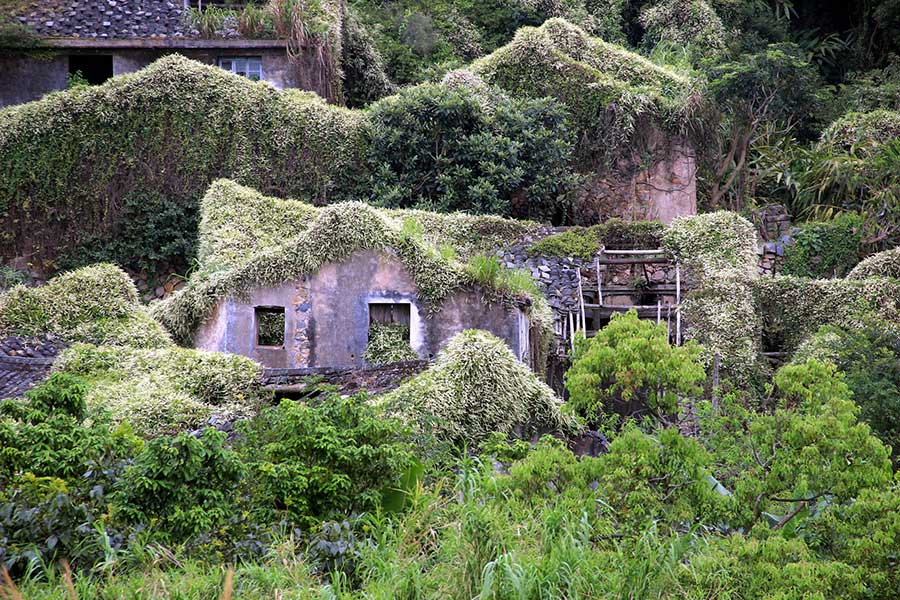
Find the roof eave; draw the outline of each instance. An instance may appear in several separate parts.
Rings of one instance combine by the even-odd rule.
[[[230,39],[170,37],[153,38],[46,38],[42,40],[44,47],[55,48],[90,49],[246,49],[283,48],[287,45],[285,40],[269,39]]]

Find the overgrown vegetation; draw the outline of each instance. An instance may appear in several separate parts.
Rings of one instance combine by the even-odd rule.
[[[609,324],[590,339],[579,339],[572,357],[572,365],[566,373],[566,387],[569,393],[568,407],[594,421],[612,417],[652,418],[666,421],[678,412],[679,401],[698,396],[702,391],[699,385],[705,378],[705,373],[698,361],[700,350],[692,341],[681,347],[670,346],[665,326],[639,320],[634,310],[624,314],[614,315]]]
[[[897,205],[900,21],[897,0],[844,3],[707,0],[435,0],[352,1],[339,16],[327,0],[276,0],[235,11],[207,5],[196,23],[210,36],[236,30],[287,39],[291,54],[312,48],[331,94],[362,110],[339,109],[298,91],[281,92],[175,57],[98,87],[79,87],[0,112],[0,256],[17,259],[1,270],[0,336],[52,336],[68,346],[47,381],[21,398],[0,402],[0,562],[11,574],[0,582],[0,596],[32,598],[414,598],[893,599],[899,591],[900,502],[895,446],[900,443],[900,269]],[[384,253],[402,263],[430,311],[462,286],[530,313],[532,344],[516,351],[543,365],[554,317],[529,272],[504,269],[496,250],[540,231],[540,224],[501,216],[572,223],[574,211],[611,173],[633,178],[635,198],[646,192],[649,171],[678,171],[663,160],[676,145],[695,166],[701,215],[677,218],[670,226],[612,220],[545,238],[530,248],[536,254],[588,259],[600,248],[662,248],[680,263],[686,288],[681,309],[687,346],[669,346],[664,328],[626,314],[577,344],[565,404],[500,339],[476,330],[452,338],[431,367],[381,397],[343,396],[313,383],[274,406],[258,384],[261,366],[245,358],[180,348],[142,306],[126,273],[107,263],[76,270],[31,289],[21,269],[50,271],[104,259],[149,272],[157,262],[191,269],[184,288],[150,310],[184,344],[222,298],[295,279],[362,250]],[[795,228],[782,276],[761,275],[757,231],[743,215],[769,203],[786,205]],[[407,329],[373,323],[366,358],[372,364],[414,357]]]
[[[515,357],[505,342],[484,331],[469,330],[456,335],[439,354],[433,366],[388,395],[385,400],[434,417],[433,426],[436,434],[457,444],[475,447],[492,432],[512,433],[518,431],[525,435],[558,431],[564,428],[566,422],[560,411],[559,400],[550,388]]]
[[[614,249],[653,249],[661,247],[661,238],[664,227],[661,223],[652,221],[642,221],[630,222],[613,218],[601,224],[588,227],[572,227],[563,232],[551,235],[536,242],[529,248],[529,252],[536,256],[576,257],[589,260],[603,247]]]

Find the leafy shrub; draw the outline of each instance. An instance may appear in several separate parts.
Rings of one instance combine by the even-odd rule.
[[[891,445],[895,454],[900,452],[900,334],[896,328],[874,319],[863,324],[862,328],[842,328],[838,326],[824,326],[797,349],[793,361],[800,362],[813,358],[834,363],[846,377],[846,382],[860,408],[860,418],[871,426],[875,433],[887,444]]]
[[[84,494],[74,494],[62,480],[50,478],[39,478],[26,474],[0,496],[0,566],[5,567],[16,577],[59,559],[65,559],[77,567],[91,568],[105,557],[105,548],[120,548],[123,535],[102,522],[104,507],[102,493],[97,492],[90,498]]]
[[[108,416],[101,410],[88,411],[86,405],[87,386],[79,378],[55,372],[47,381],[27,392],[24,400],[7,400],[0,403],[0,563],[17,575],[39,564],[49,564],[62,556],[77,566],[92,567],[111,544],[121,544],[122,536],[102,520],[107,509],[105,497],[126,461],[140,444],[125,425],[111,431]]]
[[[839,216],[830,221],[802,223],[794,234],[794,244],[787,252],[784,267],[784,274],[807,277],[842,277],[855,266],[859,260],[859,255],[863,224],[862,218],[856,214],[848,213]]]
[[[455,336],[438,355],[433,366],[382,398],[385,403],[396,402],[412,412],[406,417],[417,423],[423,414],[434,417],[435,436],[447,438],[455,444],[475,447],[492,432],[514,433],[518,430],[526,436],[534,432],[551,432],[563,428],[566,423],[560,412],[560,401],[552,391],[515,357],[505,342],[484,331],[468,330]]]
[[[377,365],[403,361],[419,360],[418,354],[414,351],[409,342],[410,336],[409,326],[394,324],[371,323],[369,329],[369,339],[364,356],[366,362]]]
[[[699,395],[701,389],[699,383],[705,380],[704,368],[699,364],[700,348],[692,341],[680,347],[670,345],[665,325],[639,320],[636,312],[632,310],[624,314],[614,315],[608,324],[592,338],[578,340],[571,366],[565,375],[565,384],[569,394],[569,406],[592,420],[603,414],[641,415],[648,413],[658,418],[677,411],[680,397]]]
[[[151,435],[173,433],[182,429],[201,426],[214,414],[224,418],[247,417],[254,413],[263,394],[259,387],[260,365],[244,356],[174,347],[152,350],[76,344],[64,351],[58,360],[57,369],[83,377],[91,384],[87,399],[89,404],[107,410],[115,421],[128,420],[140,434]]]
[[[102,344],[156,348],[173,344],[171,338],[160,325],[151,318],[139,303],[135,285],[124,271],[112,264],[98,264],[63,274],[51,279],[47,285],[35,288],[17,286],[5,294],[0,294],[0,332],[9,335],[31,336],[51,333],[67,341],[79,341]]]
[[[88,387],[81,378],[62,373],[54,373],[42,384],[26,392],[24,401],[6,400],[0,402],[0,482],[13,482],[18,474],[26,471],[41,477],[53,477],[72,480],[92,469],[100,470],[116,456],[127,456],[134,441],[127,428],[114,432],[110,432],[108,416],[102,411],[92,411],[89,419],[86,402]]]
[[[226,433],[207,428],[199,438],[186,432],[174,437],[164,436],[151,440],[134,459],[134,464],[126,468],[116,486],[114,504],[118,515],[127,522],[147,525],[174,541],[183,541],[194,535],[211,530],[225,523],[236,510],[236,492],[246,469],[238,454],[225,446]]]
[[[563,110],[550,100],[514,100],[492,91],[488,100],[467,86],[421,85],[401,92],[372,106],[373,137],[369,150],[369,165],[376,178],[373,182],[375,200],[384,206],[400,208],[422,207],[448,212],[459,210],[475,214],[492,214],[557,221],[567,218],[567,197],[575,180],[568,165],[573,142]]]
[[[352,511],[374,510],[379,506],[383,491],[396,485],[413,460],[406,429],[399,421],[384,417],[383,413],[367,404],[365,396],[340,397],[336,395],[327,395],[306,406],[286,400],[277,406],[264,410],[260,416],[244,428],[245,437],[240,448],[244,462],[249,466],[253,479],[254,509],[263,520],[277,520],[279,514],[302,526],[311,526],[323,519],[343,517]]]
[[[752,403],[741,402],[740,398],[724,398],[717,410],[701,421],[702,435],[718,466],[715,474],[722,485],[732,491],[735,511],[729,520],[731,527],[751,527],[762,520],[779,530],[794,531],[825,501],[846,505],[866,489],[882,489],[891,482],[892,472],[888,448],[870,432],[869,426],[858,421],[859,409],[854,403],[844,377],[833,365],[813,360],[786,365],[775,374],[776,391],[759,413]]]

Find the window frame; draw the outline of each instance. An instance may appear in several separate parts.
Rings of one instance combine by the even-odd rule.
[[[260,305],[254,307],[254,327],[253,331],[254,337],[253,339],[255,348],[268,349],[276,349],[280,350],[286,348],[287,338],[287,314],[286,307],[273,305]],[[260,314],[280,314],[282,325],[281,343],[277,345],[269,345],[260,343]]]
[[[218,56],[217,61],[218,67],[232,73],[246,78],[252,81],[264,81],[264,74],[262,64],[262,56]],[[258,70],[256,79],[252,76],[250,66],[252,61],[258,62]],[[237,66],[243,60],[244,66],[242,71],[237,70]]]

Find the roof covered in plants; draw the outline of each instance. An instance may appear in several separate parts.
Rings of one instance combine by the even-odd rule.
[[[530,97],[554,96],[570,109],[583,136],[599,144],[627,140],[640,126],[643,119],[680,133],[687,133],[695,124],[696,115],[702,105],[699,81],[654,63],[635,52],[590,36],[582,29],[562,19],[550,19],[538,28],[528,27],[520,29],[510,43],[474,63],[471,69],[487,81],[515,94]]]
[[[241,293],[258,286],[274,286],[317,271],[326,264],[341,261],[360,250],[379,250],[394,254],[401,260],[416,283],[422,298],[430,307],[437,307],[451,291],[476,282],[461,260],[501,242],[515,239],[538,224],[491,217],[430,213],[425,211],[383,210],[358,202],[341,203],[318,208],[300,201],[272,198],[228,180],[220,180],[213,183],[202,202],[198,252],[199,266],[184,288],[153,307],[153,313],[181,342],[188,342],[197,326],[201,324],[220,298]]]

